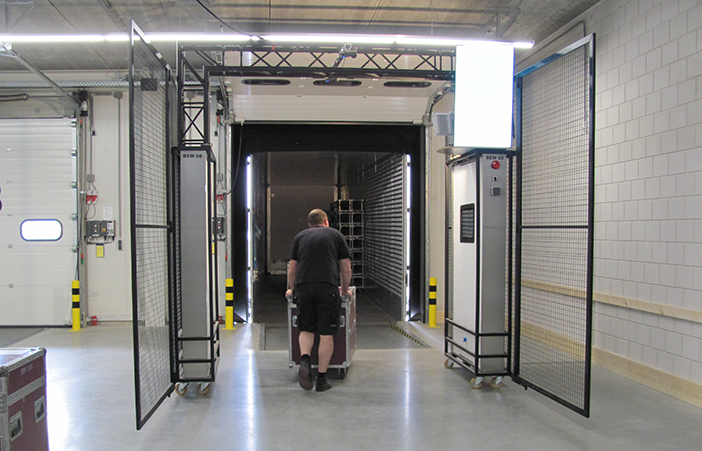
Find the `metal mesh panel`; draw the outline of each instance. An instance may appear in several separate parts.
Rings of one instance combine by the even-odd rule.
[[[519,264],[519,310],[515,325],[520,331],[515,351],[518,355],[517,376],[555,399],[584,414],[589,415],[589,362],[591,294],[590,289],[590,184],[591,176],[590,157],[591,139],[589,46],[584,45],[524,76],[522,80],[522,135],[520,184],[521,190],[521,260]]]
[[[523,123],[522,176],[522,225],[588,225],[588,206],[589,118],[587,49],[581,48],[525,77],[524,76],[522,112]]]
[[[520,363],[520,377],[538,382],[540,387],[554,393],[571,404],[583,407],[583,388],[585,381],[585,360],[587,305],[586,301],[587,269],[587,230],[549,230],[527,229],[523,232],[522,261]]]
[[[142,410],[155,405],[163,393],[164,387],[158,376],[166,376],[165,380],[170,383],[170,361],[168,348],[169,338],[169,328],[167,304],[163,300],[168,298],[167,276],[167,255],[165,243],[168,232],[164,229],[137,229],[137,260],[140,264],[137,283],[139,288],[139,329],[140,373]]]
[[[137,395],[137,425],[139,429],[160,403],[171,387],[170,344],[169,334],[168,221],[167,167],[168,163],[167,108],[167,92],[168,72],[143,39],[135,40],[132,49],[132,85],[130,90],[132,139],[131,160],[132,167],[133,251],[134,264],[133,275],[134,292],[133,307],[135,334],[135,375]]]

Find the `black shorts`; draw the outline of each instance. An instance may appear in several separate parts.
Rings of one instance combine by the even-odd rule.
[[[338,330],[341,307],[340,295],[338,287],[324,283],[304,283],[296,286],[293,293],[293,302],[298,306],[298,327],[300,331],[315,333],[322,335],[335,335]]]

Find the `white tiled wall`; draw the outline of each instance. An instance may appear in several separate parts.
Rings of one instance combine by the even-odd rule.
[[[698,311],[702,311],[702,1],[680,0],[604,0],[584,16],[588,31],[596,33],[596,163],[595,292]],[[702,385],[702,324],[604,304],[596,304],[594,342],[596,347],[698,383]]]

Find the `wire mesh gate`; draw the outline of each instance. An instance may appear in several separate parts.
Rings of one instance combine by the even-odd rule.
[[[589,416],[591,349],[594,196],[594,34],[517,75],[517,110],[516,223],[514,303],[514,350],[511,364],[514,381],[530,387],[585,416]]]
[[[135,382],[137,429],[142,427],[160,404],[173,390],[172,375],[173,369],[169,350],[172,319],[169,304],[173,298],[170,287],[180,285],[171,283],[174,261],[169,258],[169,248],[172,244],[170,231],[171,205],[168,189],[169,181],[170,153],[168,149],[178,141],[173,121],[177,105],[175,100],[176,87],[169,68],[136,25],[132,22],[129,71],[131,214],[132,282]]]

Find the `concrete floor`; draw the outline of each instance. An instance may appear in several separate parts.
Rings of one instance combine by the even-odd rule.
[[[217,378],[206,397],[190,391],[185,396],[171,395],[140,432],[135,427],[131,326],[127,324],[102,324],[76,332],[65,329],[49,329],[16,343],[12,347],[47,347],[48,422],[51,450],[327,450],[489,450],[494,449],[541,450],[699,450],[702,442],[702,410],[598,368],[593,368],[592,417],[587,420],[533,391],[527,391],[506,379],[502,390],[469,388],[470,373],[460,368],[445,369],[442,348],[442,330],[409,324],[433,348],[419,349],[358,350],[345,380],[332,380],[333,390],[322,393],[304,391],[297,385],[296,370],[288,368],[286,351],[258,351],[258,325],[239,325],[235,331],[222,330],[222,355]]]

